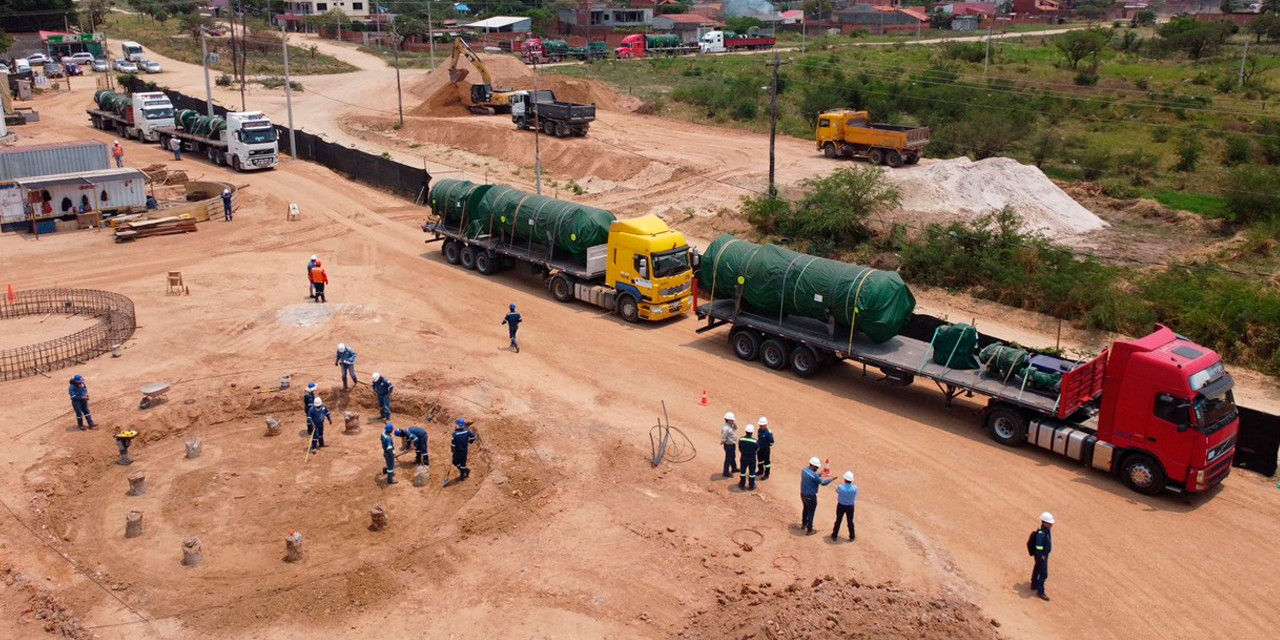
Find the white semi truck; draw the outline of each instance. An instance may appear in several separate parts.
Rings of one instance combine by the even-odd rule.
[[[154,143],[160,139],[159,127],[175,127],[175,111],[172,103],[164,92],[144,92],[136,93],[131,96],[107,90],[95,92],[95,102],[98,108],[86,110],[94,127],[101,130],[114,130],[123,139],[132,138]]]
[[[268,117],[260,111],[228,112],[224,118],[203,116],[196,111],[187,109],[177,112],[175,126],[159,128],[160,142],[167,150],[175,139],[181,141],[184,151],[203,155],[217,165],[228,165],[239,171],[246,171],[274,168],[278,163],[279,154],[276,129]]]

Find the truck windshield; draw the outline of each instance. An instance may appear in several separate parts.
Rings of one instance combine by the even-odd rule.
[[[276,131],[274,127],[262,127],[264,128],[244,129],[242,135],[243,142],[250,144],[267,143],[276,141]]]
[[[1206,435],[1211,435],[1225,426],[1237,417],[1238,413],[1235,405],[1232,391],[1227,387],[1212,398],[1197,394],[1194,405],[1197,419],[1197,430]]]
[[[168,119],[172,119],[174,116],[174,109],[171,107],[161,107],[157,108],[147,108],[143,110],[144,118],[149,120]]]
[[[687,247],[683,247],[663,253],[653,255],[654,273],[654,278],[664,278],[679,274],[689,269],[689,259]]]

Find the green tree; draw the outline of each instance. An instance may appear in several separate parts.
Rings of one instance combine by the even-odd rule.
[[[1228,208],[1238,222],[1252,223],[1280,217],[1280,170],[1270,167],[1246,164],[1232,169],[1227,179],[1229,191],[1227,197]]]
[[[765,24],[760,19],[753,17],[733,17],[725,20],[725,26],[727,30],[741,34],[747,34],[752,28],[759,29]]]
[[[1226,137],[1223,158],[1223,164],[1227,166],[1234,166],[1247,163],[1251,152],[1251,143],[1249,138],[1243,135],[1235,134],[1231,134]]]
[[[1109,40],[1109,35],[1101,29],[1096,27],[1087,29],[1069,31],[1055,39],[1055,46],[1063,55],[1071,69],[1076,70],[1080,62],[1087,58],[1092,58],[1096,64],[1097,55]]]
[[[1256,36],[1256,42],[1260,44],[1265,36],[1268,40],[1273,40],[1280,36],[1280,15],[1273,13],[1266,13],[1253,20],[1246,28],[1248,31]]]
[[[14,45],[14,38],[4,30],[0,28],[0,53],[5,53]]]
[[[929,14],[930,28],[935,29],[949,29],[953,15],[947,13],[940,8],[938,8]]]
[[[1031,154],[1036,167],[1042,168],[1045,162],[1055,157],[1062,150],[1062,139],[1054,132],[1047,130],[1043,130],[1031,141]]]
[[[827,238],[839,245],[850,246],[871,236],[865,222],[872,214],[900,206],[901,193],[895,183],[888,178],[884,169],[876,166],[855,165],[840,168],[826,178],[804,180],[801,184],[809,192],[796,204],[794,218],[796,229],[809,239]]]
[[[1203,144],[1195,130],[1186,130],[1179,138],[1175,149],[1178,159],[1174,168],[1179,171],[1189,172],[1195,169],[1203,149]]]
[[[1178,17],[1163,25],[1156,31],[1172,49],[1185,51],[1192,60],[1200,60],[1203,56],[1213,53],[1230,35],[1235,24],[1224,21],[1204,22],[1188,17]]]
[[[954,151],[972,156],[976,161],[1000,155],[1011,149],[1029,133],[1028,123],[1008,112],[984,111],[979,108],[971,111],[961,119],[942,128],[938,135],[944,143],[949,143]]]
[[[1155,24],[1157,16],[1156,12],[1151,9],[1143,9],[1135,14],[1132,20],[1132,24],[1139,26],[1151,26]]]

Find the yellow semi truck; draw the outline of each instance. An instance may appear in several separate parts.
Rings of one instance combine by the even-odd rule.
[[[872,123],[869,112],[860,110],[836,110],[823,113],[819,116],[816,132],[817,149],[829,158],[846,157],[865,157],[873,164],[884,164],[894,168],[907,164],[916,164],[930,141],[930,129],[926,127],[914,127]]]

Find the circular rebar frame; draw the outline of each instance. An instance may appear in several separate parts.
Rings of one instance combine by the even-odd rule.
[[[64,337],[14,349],[0,350],[0,380],[6,381],[43,374],[74,365],[82,364],[92,358],[110,351],[130,338],[136,330],[135,306],[128,297],[107,291],[84,289],[39,289],[19,292],[10,300],[8,296],[0,293],[0,319],[53,314],[90,316],[99,319],[95,325]]]

